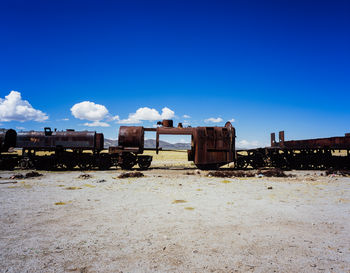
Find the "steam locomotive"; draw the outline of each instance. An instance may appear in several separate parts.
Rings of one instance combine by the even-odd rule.
[[[236,131],[229,121],[222,127],[183,127],[180,122],[175,128],[172,120],[162,120],[156,128],[148,128],[140,126],[121,126],[119,130],[118,146],[110,147],[108,151],[104,150],[104,134],[93,131],[75,131],[71,129],[64,131],[53,131],[48,127],[41,131],[18,132],[11,130],[0,129],[0,169],[11,169],[18,167],[25,169],[35,168],[49,170],[54,169],[71,170],[77,167],[81,169],[96,169],[105,170],[114,166],[128,170],[137,165],[142,169],[150,168],[152,156],[142,154],[146,150],[155,150],[157,154],[161,150],[159,146],[159,135],[191,135],[191,149],[187,151],[189,161],[193,161],[199,169],[216,169],[229,163],[234,163],[234,168],[239,169],[270,167],[277,167],[283,169],[307,169],[350,168],[350,134],[340,137],[291,141],[284,141],[284,131],[279,133],[279,142],[275,141],[275,133],[271,134],[271,146],[263,148],[236,150],[235,143]],[[156,147],[152,149],[145,149],[144,144],[144,132],[156,132]],[[23,150],[21,154],[13,152],[15,148]]]
[[[108,153],[104,152],[104,134],[93,131],[77,131],[70,129],[63,131],[53,131],[48,126],[42,131],[15,132],[13,129],[0,131],[0,142],[1,148],[0,165],[0,169],[12,169],[17,166],[23,169],[41,169],[45,170],[60,169],[73,170],[76,166],[83,170],[94,169],[106,170],[113,166],[119,166],[125,169],[129,169],[138,164],[141,169],[145,169],[149,167],[152,160],[152,156],[140,155],[138,151],[130,151],[129,147],[121,146],[115,147],[116,149]],[[21,155],[8,152],[15,148],[21,148]],[[127,162],[131,155],[133,158],[133,162]]]

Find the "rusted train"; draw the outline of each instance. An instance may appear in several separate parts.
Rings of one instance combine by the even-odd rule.
[[[269,147],[245,150],[238,150],[237,155],[236,168],[244,169],[249,168],[253,168],[272,167],[284,169],[308,170],[317,169],[350,169],[350,134],[348,133],[343,136],[324,138],[285,141],[285,135],[284,131],[279,131],[279,140],[277,143],[275,133],[271,133],[271,146]]]
[[[146,150],[154,150],[159,153],[159,135],[191,135],[191,148],[188,152],[188,160],[193,162],[200,169],[216,169],[229,163],[234,163],[234,168],[239,169],[270,167],[277,167],[283,169],[303,169],[350,168],[350,134],[340,137],[291,141],[284,141],[284,131],[279,133],[279,142],[275,141],[275,133],[271,134],[271,146],[263,148],[236,150],[235,144],[236,130],[229,121],[222,127],[183,127],[180,122],[175,128],[172,120],[162,120],[157,128],[147,128],[140,126],[121,126],[119,130],[118,146],[110,147],[108,151],[104,150],[104,134],[91,131],[76,131],[72,130],[58,131],[47,128],[43,131],[16,132],[15,130],[0,130],[0,169],[24,168],[49,169],[66,169],[70,170],[78,167],[82,169],[108,169],[113,166],[125,169],[130,169],[137,165],[142,169],[150,168],[152,156],[142,154]],[[145,149],[144,144],[144,138],[145,132],[156,132],[156,147],[152,149]],[[14,148],[21,149],[22,154],[10,153]]]
[[[174,129],[172,120],[162,120],[157,128],[147,128],[140,126],[121,126],[119,130],[118,146],[110,147],[107,153],[104,149],[104,135],[93,131],[76,131],[72,130],[58,131],[47,128],[41,131],[18,132],[11,130],[3,130],[0,134],[1,146],[0,169],[12,169],[17,166],[23,169],[64,169],[71,170],[77,167],[81,169],[99,169],[104,170],[114,166],[124,169],[130,169],[137,165],[142,169],[150,168],[152,156],[144,155],[144,134],[148,131],[156,132],[156,148],[152,150],[160,151],[159,144],[159,136],[164,134],[171,135],[190,135],[192,139],[191,150],[188,151],[188,159],[201,169],[216,169],[235,160],[235,129],[228,121],[224,127],[183,127],[181,123]],[[21,149],[21,154],[12,154],[7,151],[14,148]]]
[[[139,167],[143,169],[148,168],[152,160],[152,156],[142,155],[137,151],[133,151],[134,160],[132,165],[126,163],[131,153],[128,146],[124,146],[123,140],[118,143],[122,144],[114,151],[108,153],[104,152],[104,134],[93,131],[75,131],[71,129],[64,131],[53,131],[47,127],[42,131],[15,132],[13,129],[0,131],[0,144],[1,146],[0,169],[12,169],[17,166],[22,169],[41,169],[45,170],[60,169],[64,169],[71,170],[77,167],[84,170],[89,169],[95,169],[106,170],[113,166],[119,166],[125,169],[132,168],[135,164],[139,164]],[[21,149],[21,153],[8,152],[10,148],[13,152],[14,148]]]

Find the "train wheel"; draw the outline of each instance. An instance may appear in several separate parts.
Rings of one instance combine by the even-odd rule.
[[[34,165],[31,159],[27,157],[24,158],[23,158],[19,161],[19,165],[20,169],[29,169],[33,168]]]
[[[153,157],[145,156],[141,156],[139,157],[138,158],[138,164],[140,168],[140,169],[145,170],[149,168],[151,164],[152,158]]]
[[[80,169],[81,170],[86,170],[91,169],[91,164],[90,164],[87,162],[80,162],[78,165],[78,166]]]
[[[73,162],[65,162],[64,164],[64,168],[68,170],[73,170],[75,168],[76,164]]]
[[[240,156],[236,161],[235,165],[235,169],[245,169],[249,166],[249,162],[247,161],[248,157],[246,156]]]
[[[128,170],[132,169],[132,168],[136,163],[136,156],[130,153],[126,153],[122,155],[122,162],[120,163],[120,167],[124,170]]]

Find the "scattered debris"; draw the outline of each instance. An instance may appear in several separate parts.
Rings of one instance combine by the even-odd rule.
[[[227,178],[234,177],[254,177],[255,175],[253,172],[249,171],[212,171],[208,173],[208,176],[221,177],[229,177]]]
[[[185,200],[175,200],[171,203],[174,204],[183,203],[187,203],[187,201]]]
[[[119,178],[123,178],[138,177],[144,177],[144,174],[140,172],[125,172],[121,174],[117,177]]]
[[[88,179],[92,177],[90,174],[80,174],[82,175],[78,176],[78,178],[83,179]]]
[[[16,175],[12,175],[9,179],[24,179],[24,175],[22,174],[14,174]]]
[[[254,171],[213,171],[209,172],[207,176],[212,177],[210,176],[217,177],[227,178],[238,177],[260,177],[258,178],[265,177],[292,177],[292,175],[287,175],[281,170],[277,168],[273,169],[271,169]]]
[[[270,186],[266,189],[271,190],[274,188],[271,186]]]
[[[187,175],[197,175],[195,174],[197,173],[188,171],[184,174]]]
[[[33,171],[28,173],[25,175],[25,178],[38,177],[42,176],[43,175],[35,171]]]
[[[280,169],[276,168],[272,169],[262,170],[258,170],[257,174],[260,175],[260,174],[266,177],[291,177],[291,175],[286,175],[285,172]]]
[[[335,170],[331,168],[329,169],[324,173],[328,176],[332,176],[330,175],[336,176],[334,175],[343,176],[350,176],[350,170]]]
[[[23,179],[35,177],[39,177],[43,175],[35,171],[31,171],[33,172],[30,172],[24,175],[22,174],[17,174],[13,175],[8,179]]]
[[[100,179],[102,180],[98,180],[97,183],[101,183],[108,182],[104,179]]]

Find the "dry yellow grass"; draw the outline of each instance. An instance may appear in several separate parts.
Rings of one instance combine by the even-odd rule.
[[[185,150],[177,151],[160,151],[157,155],[155,151],[145,151],[144,154],[153,156],[153,160],[156,161],[179,160],[184,161],[182,160],[187,161],[187,151]]]

